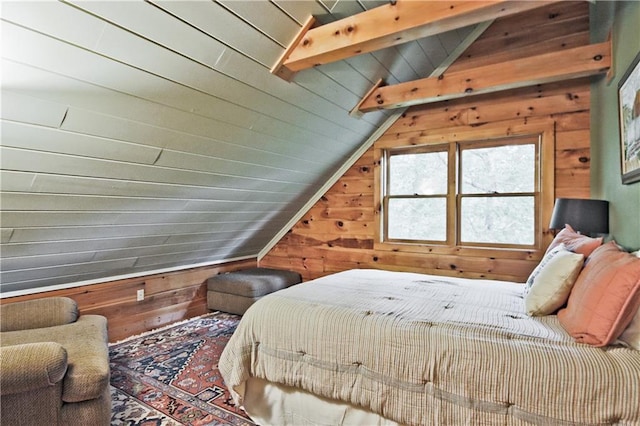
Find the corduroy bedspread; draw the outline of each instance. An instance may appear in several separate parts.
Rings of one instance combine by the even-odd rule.
[[[302,389],[320,396],[353,404],[400,423],[410,425],[479,424],[626,424],[640,424],[640,352],[622,347],[596,348],[577,343],[562,329],[555,316],[531,318],[524,313],[521,285],[499,281],[475,280],[376,270],[350,270],[308,282],[266,296],[247,311],[221,357],[219,368],[236,401],[241,404],[247,378],[251,376]]]

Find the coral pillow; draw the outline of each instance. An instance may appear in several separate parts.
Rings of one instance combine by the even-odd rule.
[[[624,342],[636,350],[640,350],[640,308],[637,313],[636,313],[628,327],[625,330],[620,337],[620,340]],[[640,259],[640,250],[630,253]]]
[[[526,313],[531,316],[552,314],[565,304],[573,286],[582,268],[584,259],[583,255],[566,250],[565,245],[561,244],[547,253],[539,264],[530,275],[526,283],[524,293],[524,300]]]
[[[610,242],[597,248],[589,257],[572,290],[567,303],[567,307],[558,311],[558,319],[567,332],[580,342],[596,346],[605,346],[616,340],[631,321],[640,306],[640,260],[630,254],[620,250],[614,242]]]
[[[559,232],[547,249],[546,253],[561,244],[565,245],[567,249],[573,252],[582,254],[587,257],[597,248],[603,244],[603,237],[593,238],[577,233],[571,226],[567,224],[564,229]]]

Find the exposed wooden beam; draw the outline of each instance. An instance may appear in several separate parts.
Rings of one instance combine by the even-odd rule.
[[[398,0],[376,8],[330,23],[305,31],[301,31],[272,70],[275,75],[278,69],[284,76],[318,65],[332,62],[407,42],[501,17],[544,6],[558,1],[517,1],[505,0],[483,1],[476,0],[466,1],[453,0],[443,1],[430,1]]]
[[[493,20],[481,23],[476,26],[459,44],[430,74],[430,77],[438,76],[444,73],[450,65],[456,61],[462,54],[494,21]],[[359,110],[363,102],[376,90],[384,85],[384,81],[380,78],[350,112],[350,116],[361,118],[365,113]]]
[[[611,67],[611,42],[605,42],[510,61],[476,68],[448,73],[442,75],[394,85],[380,87],[373,91],[360,104],[360,112],[368,112],[380,109],[391,109],[429,103],[475,95],[490,93],[511,89],[590,76],[606,72]]]
[[[270,71],[273,74],[278,76],[287,81],[291,81],[295,73],[288,68],[284,66],[284,62],[290,55],[292,51],[300,42],[315,22],[315,18],[313,16],[309,16],[290,45],[285,50],[278,60],[273,66]]]
[[[351,110],[349,114],[353,117],[355,117],[359,118],[364,115],[364,114],[360,109],[362,103],[376,90],[384,84],[383,78],[382,80],[381,78],[377,80],[377,81],[354,108]]]
[[[608,85],[612,81],[615,76],[615,64],[612,60],[609,70],[607,72],[606,77],[606,81]],[[607,41],[613,45],[613,43],[612,38],[613,40],[612,30],[610,30],[608,34]]]

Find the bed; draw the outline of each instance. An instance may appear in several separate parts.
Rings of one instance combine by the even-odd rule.
[[[404,272],[359,269],[341,272],[281,290],[258,301],[245,314],[220,358],[219,367],[234,399],[258,424],[379,424],[391,425],[528,424],[561,425],[640,424],[640,352],[618,340],[598,347],[584,343],[568,332],[556,315],[530,316],[525,313],[523,285],[509,282],[444,277]],[[640,275],[637,275],[631,309],[637,310],[640,303]],[[625,327],[632,317],[625,313]]]

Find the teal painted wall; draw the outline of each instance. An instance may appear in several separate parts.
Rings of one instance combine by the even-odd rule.
[[[618,101],[617,90],[619,82],[640,49],[640,1],[598,1],[591,6],[591,39],[592,43],[605,41],[611,28],[613,37],[613,51],[614,77],[609,83],[605,77],[594,78],[591,88],[591,193],[592,198],[609,200],[610,204],[610,238],[629,249],[640,249],[640,181],[626,186],[621,183],[620,152],[620,139],[618,115]]]

